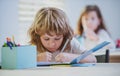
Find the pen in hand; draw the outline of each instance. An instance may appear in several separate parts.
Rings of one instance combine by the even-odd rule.
[[[61,52],[62,54],[65,49],[69,41],[69,39],[67,39],[63,47],[60,52],[60,54],[58,54],[55,58],[56,62],[62,62],[60,63],[64,62],[61,60],[61,54],[62,56]]]
[[[14,36],[12,36],[13,44],[14,48],[16,46],[15,39],[14,41]]]
[[[65,50],[67,43],[68,45],[69,39],[67,39],[61,51],[61,53]]]

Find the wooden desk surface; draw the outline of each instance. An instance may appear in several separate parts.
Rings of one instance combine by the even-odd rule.
[[[88,67],[57,67],[59,66],[55,67],[40,67],[32,69],[16,70],[0,70],[0,76],[120,76],[120,63],[98,63],[94,66]]]

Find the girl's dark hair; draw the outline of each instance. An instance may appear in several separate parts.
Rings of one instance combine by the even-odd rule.
[[[101,21],[100,20],[100,25],[98,27],[95,31],[95,33],[99,33],[97,32],[101,29],[103,29],[107,31],[106,27],[105,26],[101,12],[98,6],[96,5],[87,5],[81,15],[78,21],[77,30],[77,32],[80,36],[83,32],[83,28],[82,21],[82,17],[86,14],[87,14],[92,11],[95,11],[98,17]]]

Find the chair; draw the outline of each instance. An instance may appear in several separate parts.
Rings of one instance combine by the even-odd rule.
[[[108,48],[105,52],[105,54],[101,55],[97,55],[95,56],[97,60],[97,63],[109,63],[109,52]]]

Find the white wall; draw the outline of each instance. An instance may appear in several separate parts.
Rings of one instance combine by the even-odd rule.
[[[10,0],[12,1],[6,0],[0,0],[0,63],[1,61],[1,47],[6,40],[6,37],[12,37],[13,34],[16,38],[18,35],[18,29],[20,29],[16,26],[18,26],[18,17],[17,19],[18,15],[18,12],[17,14],[18,8],[18,0]]]
[[[81,12],[86,5],[89,4],[95,4],[99,6],[103,15],[104,20],[106,25],[107,25],[108,30],[112,36],[113,40],[117,40],[115,39],[120,38],[120,0],[66,0],[66,10],[68,11],[66,11],[73,29],[75,30],[79,16],[80,16]]]

